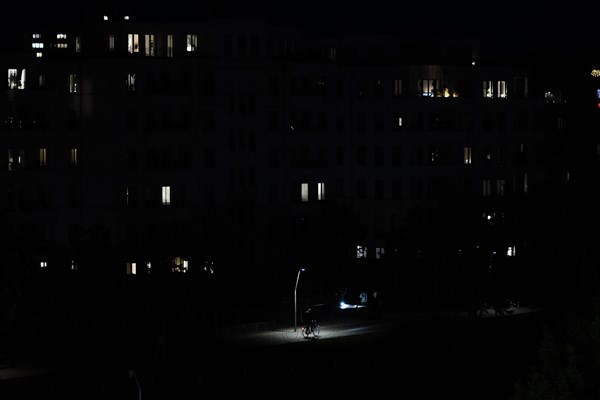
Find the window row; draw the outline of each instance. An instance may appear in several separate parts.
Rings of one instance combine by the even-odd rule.
[[[7,167],[8,171],[12,171],[24,168],[35,167],[46,167],[49,165],[48,158],[48,149],[46,148],[29,149],[21,148],[9,148],[7,154]],[[69,148],[65,158],[69,167],[74,168],[78,166],[79,161],[78,148]]]
[[[320,182],[311,184],[304,182],[299,184],[299,190],[296,195],[296,200],[301,202],[320,201],[328,199],[329,186],[333,185],[332,198],[341,199],[345,198],[368,199],[417,200],[430,199],[435,200],[456,197],[458,193],[453,183],[449,182],[443,178],[431,177],[427,178],[411,178],[405,181],[401,180],[391,180],[377,179],[373,180],[361,179],[356,179],[353,187],[348,186],[348,181],[338,179],[331,183]],[[486,197],[503,197],[510,193],[519,194],[527,194],[529,189],[528,176],[526,172],[518,176],[514,176],[509,188],[506,178],[484,179],[480,181],[481,189],[478,194],[473,180],[462,180],[462,194],[463,198]],[[271,193],[279,188],[273,185],[269,186],[269,197],[272,203],[278,199],[277,193]]]

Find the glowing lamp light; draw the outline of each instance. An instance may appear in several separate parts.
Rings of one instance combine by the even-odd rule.
[[[596,78],[600,77],[600,69],[593,69],[591,72],[591,76],[595,78]]]
[[[103,18],[104,21],[107,21],[108,20],[108,16],[106,15],[104,15]]]

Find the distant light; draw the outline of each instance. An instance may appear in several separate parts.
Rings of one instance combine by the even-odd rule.
[[[487,219],[490,220],[491,220],[492,216],[491,215],[487,215]]]
[[[591,72],[591,76],[596,78],[599,77],[600,77],[600,69],[593,69]]]
[[[476,65],[476,61],[474,59],[472,62],[473,67],[474,66]]]
[[[108,20],[108,16],[106,15],[104,15],[103,18],[103,20],[107,21]]]
[[[305,270],[305,268],[303,268],[299,271],[304,272]]]
[[[129,20],[129,16],[124,16],[124,20]]]

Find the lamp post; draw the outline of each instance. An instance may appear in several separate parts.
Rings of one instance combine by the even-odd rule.
[[[297,277],[294,290],[294,332],[298,331],[297,330],[297,289],[300,276],[301,272],[306,271],[304,270],[306,269],[302,268],[298,270]]]

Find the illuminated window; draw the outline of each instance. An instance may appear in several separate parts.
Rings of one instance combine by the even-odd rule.
[[[321,183],[317,183],[317,186],[318,200],[325,200],[325,183],[319,182]]]
[[[78,152],[77,148],[71,148],[69,154],[69,163],[70,167],[77,167],[78,163]]]
[[[398,97],[402,95],[402,80],[398,79],[395,79],[394,82],[393,96],[396,97]]]
[[[41,261],[40,263],[40,267],[42,268],[46,268],[47,266],[47,261]]]
[[[137,267],[135,262],[128,262],[126,265],[126,271],[127,275],[136,275],[137,271]]]
[[[65,34],[57,34],[56,37],[58,39],[63,39],[63,40],[67,39],[67,35]]]
[[[42,74],[38,76],[38,87],[40,88],[44,88],[46,85],[46,75]]]
[[[168,34],[167,37],[167,57],[173,57],[173,36],[172,34]]]
[[[79,90],[79,82],[78,75],[76,74],[69,74],[69,92],[72,93],[77,93]]]
[[[375,255],[376,259],[380,259],[384,256],[385,252],[385,249],[381,247],[377,247],[375,250]]]
[[[9,148],[8,151],[8,171],[12,171],[13,170],[14,156],[14,150]]]
[[[309,195],[308,188],[308,183],[302,183],[301,186],[301,201],[303,202],[307,202],[308,200],[308,193]]]
[[[497,81],[497,97],[500,98],[506,98],[508,97],[506,81]]]
[[[68,47],[67,43],[60,43],[56,44],[57,49],[58,48],[65,49]]]
[[[19,69],[8,69],[8,89],[25,89],[26,77],[26,69],[17,70]]]
[[[40,167],[46,167],[47,165],[47,149],[45,148],[40,148],[39,151],[39,163]]]
[[[182,273],[186,273],[189,269],[189,265],[188,260],[182,257],[175,257],[172,261],[172,272]]]
[[[33,42],[32,44],[32,48],[37,49],[43,49],[44,47],[44,43],[42,42]]]
[[[153,57],[155,54],[155,35],[151,34],[146,34],[145,37],[145,55],[148,56]]]
[[[109,19],[107,15],[104,15],[103,18],[104,21],[108,21],[108,19]]]
[[[33,33],[35,34],[32,34],[32,38],[35,39],[39,39],[41,38],[41,34],[37,33]]]
[[[507,249],[507,256],[510,257],[516,256],[516,246],[509,246]]]
[[[496,192],[498,196],[504,196],[505,194],[505,189],[506,183],[505,179],[497,179],[496,182]]]
[[[464,147],[463,156],[463,161],[465,165],[470,165],[472,162],[472,149],[470,146],[466,146]]]
[[[162,186],[162,205],[170,205],[171,203],[171,190],[170,186]]]
[[[337,49],[334,47],[328,47],[326,50],[327,58],[328,60],[333,62],[336,61],[337,55]]]
[[[115,49],[115,34],[109,34],[109,51],[114,51]]]
[[[492,193],[492,184],[491,180],[487,179],[483,180],[482,181],[483,197],[490,197]]]
[[[81,51],[81,36],[76,36],[75,41],[75,51],[76,53],[80,53]]]
[[[77,270],[78,266],[76,261],[75,260],[71,260],[71,264],[70,269],[73,270]]]
[[[356,247],[356,258],[367,258],[367,248],[366,246],[358,245]]]
[[[130,19],[129,16],[125,15],[124,18],[124,20],[129,20]]]
[[[138,53],[139,51],[139,35],[137,34],[128,34],[128,52],[131,53]]]
[[[192,52],[196,51],[198,42],[198,39],[196,34],[187,34],[186,39],[186,51],[188,52]]]
[[[43,55],[43,53],[41,52],[36,52],[36,56],[37,58],[41,58]]]
[[[127,76],[127,82],[126,80],[127,90],[130,91],[135,91],[136,83],[135,77],[135,73],[129,73]]]
[[[441,81],[437,79],[420,79],[421,96],[426,97],[435,97],[441,94]]]
[[[494,88],[493,81],[483,81],[483,97],[488,98],[493,98],[494,96]]]

